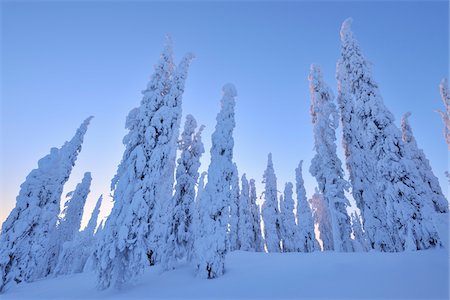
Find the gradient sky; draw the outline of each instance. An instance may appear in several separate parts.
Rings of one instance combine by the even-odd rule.
[[[192,65],[183,99],[183,114],[192,113],[199,123],[207,125],[203,137],[207,153],[203,157],[201,170],[206,170],[209,163],[210,140],[219,106],[222,84],[233,82],[238,90],[234,156],[240,172],[257,181],[258,194],[262,191],[261,182],[268,152],[272,152],[279,190],[283,190],[285,182],[295,180],[294,171],[300,159],[304,160],[304,175],[308,198],[312,195],[316,183],[308,171],[314,152],[307,76],[311,62],[321,64],[327,82],[336,93],[335,66],[340,52],[339,31],[342,21],[348,17],[354,18],[353,29],[367,58],[372,62],[374,77],[379,84],[386,105],[394,114],[398,123],[403,112],[412,111],[411,123],[420,147],[424,150],[446,193],[447,187],[444,171],[448,169],[448,152],[442,133],[442,122],[433,109],[443,108],[438,87],[441,78],[448,76],[449,30],[449,1],[395,2],[266,2],[160,2],[136,1],[127,3],[118,1],[48,2],[22,2],[2,1],[1,6],[1,83],[0,223],[4,220],[14,206],[20,184],[52,146],[59,146],[72,137],[76,129],[87,116],[94,115],[81,153],[64,192],[72,190],[86,171],[92,171],[93,183],[82,222],[86,223],[100,193],[108,195],[110,183],[124,150],[121,140],[126,133],[124,126],[126,114],[139,104],[143,90],[159,57],[166,32],[172,35],[177,63],[188,50],[194,52],[197,58]],[[112,205],[110,197],[105,197],[102,216],[108,213]],[[338,136],[339,154],[343,161],[340,132]]]

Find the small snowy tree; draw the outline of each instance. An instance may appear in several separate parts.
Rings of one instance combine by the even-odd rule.
[[[239,199],[239,214],[238,235],[240,250],[247,251],[256,251],[255,247],[253,229],[253,216],[251,211],[250,194],[250,189],[248,181],[244,173],[241,179],[241,191]]]
[[[443,133],[446,140],[447,146],[448,144],[448,148],[450,151],[450,93],[448,81],[446,78],[445,78],[441,80],[440,87],[440,91],[441,97],[444,103],[445,109],[445,111],[441,111],[439,110],[437,111],[440,115],[443,121],[444,125]]]
[[[6,285],[23,282],[30,282],[48,275],[52,272],[55,266],[55,248],[54,237],[56,233],[56,225],[60,207],[60,200],[64,184],[68,179],[80,151],[87,128],[92,116],[84,121],[72,139],[60,148],[52,148],[49,154],[38,161],[38,168],[31,171],[22,185],[19,194],[16,199],[16,206],[3,224],[0,239],[0,292],[4,290]]]
[[[407,155],[407,149],[402,139],[400,130],[395,126],[393,114],[385,107],[377,85],[373,79],[369,65],[364,57],[351,29],[351,19],[346,19],[341,28],[341,57],[337,66],[337,73],[339,88],[338,101],[340,105],[343,125],[344,144],[346,148],[347,164],[349,168],[355,201],[362,214],[364,227],[372,248],[382,251],[401,251],[408,248],[417,250],[432,248],[440,245],[440,240],[424,200],[427,196],[426,187],[421,178],[414,163]]]
[[[149,83],[147,89],[143,91],[143,98],[139,107],[131,110],[127,117],[126,127],[129,131],[124,139],[125,151],[123,157],[116,174],[112,181],[111,187],[114,191],[114,206],[103,230],[102,237],[95,252],[95,260],[94,264],[97,268],[98,287],[104,289],[113,285],[119,287],[133,280],[142,273],[149,262],[154,263],[158,258],[157,249],[163,250],[162,237],[167,225],[165,221],[166,205],[172,197],[177,143],[180,123],[182,96],[189,66],[193,55],[186,55],[174,71],[171,42],[168,41]]]
[[[310,168],[310,172],[317,179],[319,190],[323,195],[329,207],[333,230],[334,246],[334,251],[342,251],[346,252],[353,251],[353,245],[351,239],[351,228],[350,219],[347,213],[347,208],[350,204],[344,193],[347,188],[348,184],[343,178],[343,171],[341,167],[341,162],[336,153],[336,136],[335,131],[338,126],[338,116],[336,108],[333,102],[333,95],[331,91],[324,82],[320,68],[312,64],[309,77],[311,98],[311,113],[314,131],[315,147],[316,154],[313,159]]]
[[[277,188],[277,179],[275,174],[273,165],[272,160],[272,155],[273,154],[269,153],[267,167],[264,173],[263,178],[263,184],[265,184],[264,197],[264,202],[262,206],[262,213],[264,224],[264,234],[266,247],[268,252],[280,252],[281,228],[278,205]]]
[[[355,251],[361,252],[365,252],[369,250],[370,248],[368,241],[364,232],[362,228],[362,225],[360,220],[360,216],[355,212],[351,214],[352,228],[354,236],[354,247]]]
[[[295,207],[295,203],[293,197],[293,184],[289,181],[285,186],[283,199],[280,196],[280,209],[281,231],[281,235],[283,247],[283,252],[294,252],[298,251],[300,247],[299,245],[298,228],[295,222],[295,216],[293,211]]]
[[[57,265],[55,269],[55,275],[78,273],[82,272],[88,260],[92,253],[95,239],[94,234],[97,223],[98,216],[102,199],[102,196],[100,196],[92,213],[88,224],[84,230],[80,232],[77,231],[72,239],[65,242],[62,246]]]
[[[228,234],[229,238],[229,243],[230,251],[239,250],[240,248],[238,233],[239,229],[239,218],[240,220],[239,211],[240,211],[239,206],[239,199],[240,195],[239,186],[239,179],[237,166],[234,162],[233,166],[233,170],[231,182],[231,196],[229,206],[230,213],[229,222],[229,230]]]
[[[223,88],[223,97],[221,101],[221,109],[216,118],[217,123],[212,137],[211,160],[208,170],[208,180],[199,203],[200,213],[200,223],[198,227],[198,237],[195,242],[196,254],[196,264],[198,276],[210,279],[221,276],[224,272],[224,266],[225,256],[227,249],[227,237],[228,209],[231,196],[231,191],[233,167],[232,159],[234,142],[233,137],[233,130],[235,126],[234,114],[235,100],[237,93],[235,87],[231,84],[226,84]]]
[[[179,144],[179,148],[181,152],[176,172],[176,179],[175,194],[170,204],[168,212],[170,214],[168,232],[166,236],[166,240],[164,252],[162,260],[162,268],[166,270],[175,268],[179,260],[184,259],[190,259],[193,251],[194,235],[192,224],[195,217],[194,209],[195,191],[195,186],[199,176],[198,169],[200,166],[200,160],[201,156],[204,152],[201,136],[204,126],[200,127],[197,133],[195,133],[197,125],[195,118],[191,115],[187,115],[185,124]]]
[[[250,210],[252,218],[252,240],[253,248],[258,252],[264,252],[264,241],[262,237],[261,224],[261,217],[260,208],[256,202],[257,198],[256,188],[254,179],[250,179],[250,189],[249,193],[250,203]]]
[[[322,247],[323,251],[334,250],[334,243],[332,227],[329,210],[328,206],[322,194],[321,194],[316,190],[311,199],[311,202],[314,220],[315,223],[319,232],[319,237],[322,242]]]
[[[419,148],[413,134],[408,118],[412,114],[409,112],[403,115],[401,123],[402,134],[402,138],[408,148],[408,156],[414,163],[427,189],[429,194],[424,200],[427,201],[431,201],[430,206],[438,213],[449,213],[448,203],[442,192],[438,179],[433,172],[431,166],[422,149]]]
[[[298,166],[295,171],[296,175],[296,183],[297,205],[297,215],[298,237],[298,244],[300,252],[312,252],[316,250],[320,250],[319,245],[315,237],[314,228],[314,223],[311,209],[306,196],[306,191],[304,186],[304,182],[302,174],[302,168],[303,160],[301,160]]]
[[[61,248],[65,242],[73,240],[76,235],[79,231],[85,203],[88,195],[90,191],[90,187],[92,179],[90,172],[86,172],[81,182],[76,187],[74,191],[68,193],[66,197],[69,197],[65,204],[62,212],[63,216],[60,220],[57,227],[58,235],[58,242]]]

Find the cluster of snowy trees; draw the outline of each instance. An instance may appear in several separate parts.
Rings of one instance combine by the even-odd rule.
[[[425,155],[418,145],[408,121],[409,113],[404,115],[400,128],[395,125],[393,116],[385,106],[366,60],[350,27],[352,21],[348,18],[341,27],[341,53],[337,66],[338,94],[336,98],[325,82],[319,65],[311,65],[309,77],[315,155],[308,170],[317,180],[316,193],[307,200],[302,171],[303,160],[295,170],[295,198],[293,182],[286,182],[282,193],[278,191],[272,153],[268,155],[267,167],[263,175],[264,189],[259,197],[263,202],[260,207],[254,179],[248,180],[245,172],[240,179],[237,165],[233,161],[236,89],[232,84],[224,84],[220,110],[212,136],[211,159],[207,172],[199,174],[201,156],[205,151],[202,140],[203,126],[198,126],[193,115],[187,115],[181,135],[182,99],[189,68],[194,56],[187,53],[176,66],[174,61],[171,39],[167,41],[138,107],[131,110],[126,119],[127,134],[123,140],[125,151],[111,185],[114,206],[104,225],[100,224],[96,230],[102,197],[98,201],[86,228],[80,232],[80,224],[92,178],[89,172],[67,197],[64,208],[60,214],[61,193],[79,153],[91,117],[81,125],[74,138],[59,148],[52,148],[50,154],[41,159],[22,185],[15,207],[3,225],[0,237],[0,291],[10,284],[33,281],[48,276],[95,270],[99,288],[122,287],[136,280],[148,266],[158,265],[164,270],[171,270],[183,263],[191,263],[200,278],[215,278],[225,273],[225,257],[228,252],[237,250],[263,252],[307,252],[330,250],[347,252],[376,250],[390,252],[428,249],[440,246],[440,239],[433,224],[433,214],[449,212],[448,203]],[[340,122],[342,126],[345,161],[350,177],[346,182],[341,161],[337,155],[336,132]],[[441,114],[445,124],[444,133],[449,144],[449,93],[447,81],[441,81],[441,92],[447,111]],[[351,192],[358,209],[350,214],[347,192]]]

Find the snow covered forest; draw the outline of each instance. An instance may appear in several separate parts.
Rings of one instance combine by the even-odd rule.
[[[363,265],[388,281],[395,281],[395,274],[385,274],[376,268],[377,261],[385,260],[408,273],[417,271],[407,262],[397,264],[392,254],[402,252],[423,269],[437,267],[440,280],[448,280],[448,227],[449,204],[424,152],[416,140],[409,120],[411,113],[405,112],[400,124],[396,124],[392,113],[385,105],[367,59],[351,28],[351,18],[343,22],[340,31],[341,49],[336,67],[337,95],[333,93],[319,65],[312,64],[309,71],[310,109],[314,140],[314,156],[311,163],[298,158],[299,164],[292,166],[295,182],[277,182],[276,158],[267,152],[267,166],[262,176],[263,190],[257,190],[255,183],[260,178],[249,178],[233,158],[236,101],[239,101],[237,86],[224,83],[210,150],[204,147],[203,127],[192,114],[183,114],[183,93],[194,54],[188,53],[177,63],[174,58],[172,40],[168,37],[138,106],[127,113],[125,125],[128,132],[123,139],[125,150],[115,175],[111,174],[111,193],[114,205],[105,222],[98,220],[104,195],[95,195],[98,200],[86,227],[81,229],[81,222],[92,179],[95,175],[86,170],[82,181],[66,197],[61,211],[63,189],[75,165],[93,116],[84,120],[71,139],[39,160],[20,187],[15,206],[2,226],[0,238],[0,293],[4,296],[25,290],[28,283],[38,283],[51,290],[47,282],[64,280],[69,286],[72,278],[80,291],[95,284],[97,291],[132,291],[144,279],[149,287],[157,283],[167,287],[181,279],[172,275],[181,273],[195,286],[194,278],[207,279],[200,289],[211,290],[220,277],[235,276],[234,286],[239,286],[238,265],[248,263],[255,269],[293,272],[291,262],[298,260],[305,273],[334,259],[346,261],[364,253],[372,253],[373,263]],[[444,108],[439,114],[443,122],[443,136],[450,150],[450,93],[448,81],[444,79],[435,86],[440,89]],[[307,171],[317,180],[315,194],[308,200],[303,177]],[[207,172],[200,173],[201,158],[205,151],[211,152]],[[448,296],[448,286],[437,281],[445,294],[423,294],[417,296],[436,298]],[[280,291],[279,296],[298,298],[302,293]],[[372,291],[374,297],[405,297],[405,294],[378,294]],[[324,297],[349,297],[343,289],[340,294],[327,293]],[[250,295],[243,293],[241,297],[271,298],[257,293]],[[201,297],[201,291],[192,289],[191,297]],[[339,158],[338,149],[343,146],[344,162]],[[268,266],[259,266],[266,255]],[[226,294],[222,297],[235,298],[236,294]],[[357,205],[351,211],[351,199]],[[336,256],[321,256],[331,252]],[[422,281],[420,288],[428,289]],[[83,277],[70,277],[80,273]],[[340,126],[342,137],[337,134]]]

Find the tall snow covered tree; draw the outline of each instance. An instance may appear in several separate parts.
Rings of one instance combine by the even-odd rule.
[[[74,237],[70,240],[66,241],[62,246],[57,265],[55,269],[55,275],[69,274],[74,273],[79,273],[83,271],[88,259],[92,253],[94,244],[94,234],[97,224],[97,220],[100,210],[102,196],[100,196],[92,213],[88,224],[84,230],[80,232],[75,232]]]
[[[241,192],[239,198],[239,207],[238,205],[239,213],[238,236],[240,250],[247,251],[256,251],[255,247],[253,229],[253,216],[251,211],[250,194],[250,189],[248,181],[244,173],[241,179]]]
[[[341,166],[341,162],[336,153],[336,136],[335,131],[338,126],[338,117],[337,110],[333,101],[334,96],[332,92],[324,82],[320,68],[315,65],[311,65],[309,77],[310,84],[311,104],[310,110],[312,118],[316,154],[313,159],[310,168],[310,172],[317,180],[319,190],[323,195],[330,209],[330,214],[333,230],[334,246],[334,250],[346,252],[353,251],[353,245],[351,239],[351,226],[350,219],[347,213],[347,208],[350,204],[344,193],[348,185],[343,176],[343,171]]]
[[[311,202],[314,220],[316,224],[319,231],[319,237],[322,242],[322,247],[323,251],[334,250],[334,241],[333,237],[332,226],[330,217],[329,208],[322,194],[321,194],[316,190],[311,199]]]
[[[112,181],[111,187],[114,191],[114,206],[103,230],[102,239],[99,243],[95,253],[97,271],[98,287],[104,289],[113,286],[120,287],[127,283],[132,281],[141,274],[150,261],[154,263],[158,258],[157,249],[162,249],[161,238],[166,229],[163,215],[166,211],[166,205],[172,197],[177,143],[181,114],[182,97],[189,66],[193,55],[186,55],[174,71],[172,43],[168,40],[148,85],[144,91],[140,106],[130,111],[126,120],[126,128],[130,131],[124,138],[125,152],[116,174]]]
[[[177,266],[179,260],[184,259],[191,259],[193,250],[194,234],[192,226],[195,216],[194,210],[195,190],[195,186],[199,176],[198,170],[200,166],[200,160],[201,156],[204,152],[201,136],[204,126],[200,127],[197,133],[195,132],[197,125],[195,118],[191,115],[187,115],[186,120],[179,144],[179,148],[181,152],[176,172],[176,179],[175,194],[169,205],[169,211],[168,232],[166,236],[166,240],[164,252],[162,259],[162,268],[166,270],[173,269]]]
[[[231,196],[229,206],[230,211],[229,226],[229,245],[230,251],[232,251],[240,249],[238,233],[239,229],[239,199],[240,195],[239,184],[239,179],[237,166],[234,162],[233,166],[233,170],[231,182]]]
[[[301,160],[298,166],[295,171],[296,175],[296,183],[297,205],[297,215],[298,237],[298,244],[300,252],[312,252],[316,250],[320,250],[320,247],[315,237],[314,228],[314,224],[312,211],[308,202],[306,195],[306,191],[304,186],[304,182],[302,174],[302,167],[303,161]]]
[[[401,123],[402,135],[403,140],[408,148],[409,157],[414,163],[429,193],[429,195],[423,200],[427,201],[431,201],[430,205],[436,212],[443,213],[449,213],[448,203],[442,192],[438,179],[433,172],[431,166],[422,149],[419,148],[415,139],[408,119],[411,114],[410,112],[403,115]]]
[[[252,222],[253,234],[252,238],[253,248],[258,252],[264,252],[264,241],[262,237],[261,224],[261,217],[260,208],[256,202],[257,198],[257,194],[256,190],[255,181],[254,179],[250,179],[250,189],[249,193],[250,203],[250,209],[252,217]]]
[[[427,195],[426,188],[414,164],[406,155],[407,150],[401,136],[401,131],[394,125],[394,117],[384,105],[376,83],[373,79],[369,65],[364,57],[351,29],[351,19],[346,19],[341,28],[341,56],[337,65],[337,73],[339,93],[338,98],[343,126],[344,145],[351,182],[353,188],[352,192],[358,207],[362,214],[364,227],[372,248],[381,251],[401,251],[407,248],[416,250],[432,248],[440,245],[440,240],[423,200]]]
[[[211,160],[208,170],[208,180],[199,203],[200,207],[200,223],[198,227],[198,237],[195,242],[197,275],[201,277],[211,279],[221,276],[224,272],[224,266],[225,256],[227,249],[227,236],[228,210],[231,193],[233,166],[232,160],[234,143],[233,136],[233,130],[235,126],[234,112],[235,104],[235,98],[237,94],[235,87],[231,84],[226,84],[223,88],[223,97],[221,101],[221,109],[216,118],[217,123],[212,137]]]
[[[443,121],[444,125],[443,133],[446,140],[447,146],[448,144],[448,148],[450,151],[450,91],[448,82],[449,81],[445,78],[441,80],[440,87],[440,91],[441,97],[444,103],[445,108],[444,112],[439,110],[437,111],[440,115]]]
[[[299,251],[300,246],[299,245],[298,228],[295,221],[295,216],[293,211],[295,207],[295,203],[293,197],[293,185],[290,181],[285,185],[283,201],[280,200],[280,211],[281,231],[281,235],[283,243],[283,252],[295,252]]]
[[[281,227],[278,204],[277,189],[277,179],[275,174],[273,165],[272,160],[272,155],[273,154],[269,153],[267,167],[264,173],[263,178],[263,184],[265,184],[264,197],[264,202],[262,206],[262,213],[264,224],[264,231],[265,243],[268,252],[280,252],[281,250],[280,246],[281,234]]]
[[[362,225],[360,220],[360,216],[355,212],[351,214],[352,228],[354,236],[354,247],[355,251],[362,252],[368,251],[370,249],[368,241],[364,232],[362,228]]]
[[[60,207],[60,200],[64,185],[68,179],[80,151],[87,128],[92,116],[84,121],[72,139],[64,144],[61,148],[52,148],[49,154],[38,161],[38,168],[31,171],[22,185],[19,194],[16,199],[16,206],[3,224],[0,239],[0,292],[4,290],[6,285],[23,282],[30,282],[48,275],[52,272],[55,266],[55,248],[54,237],[56,233],[56,225]]]

